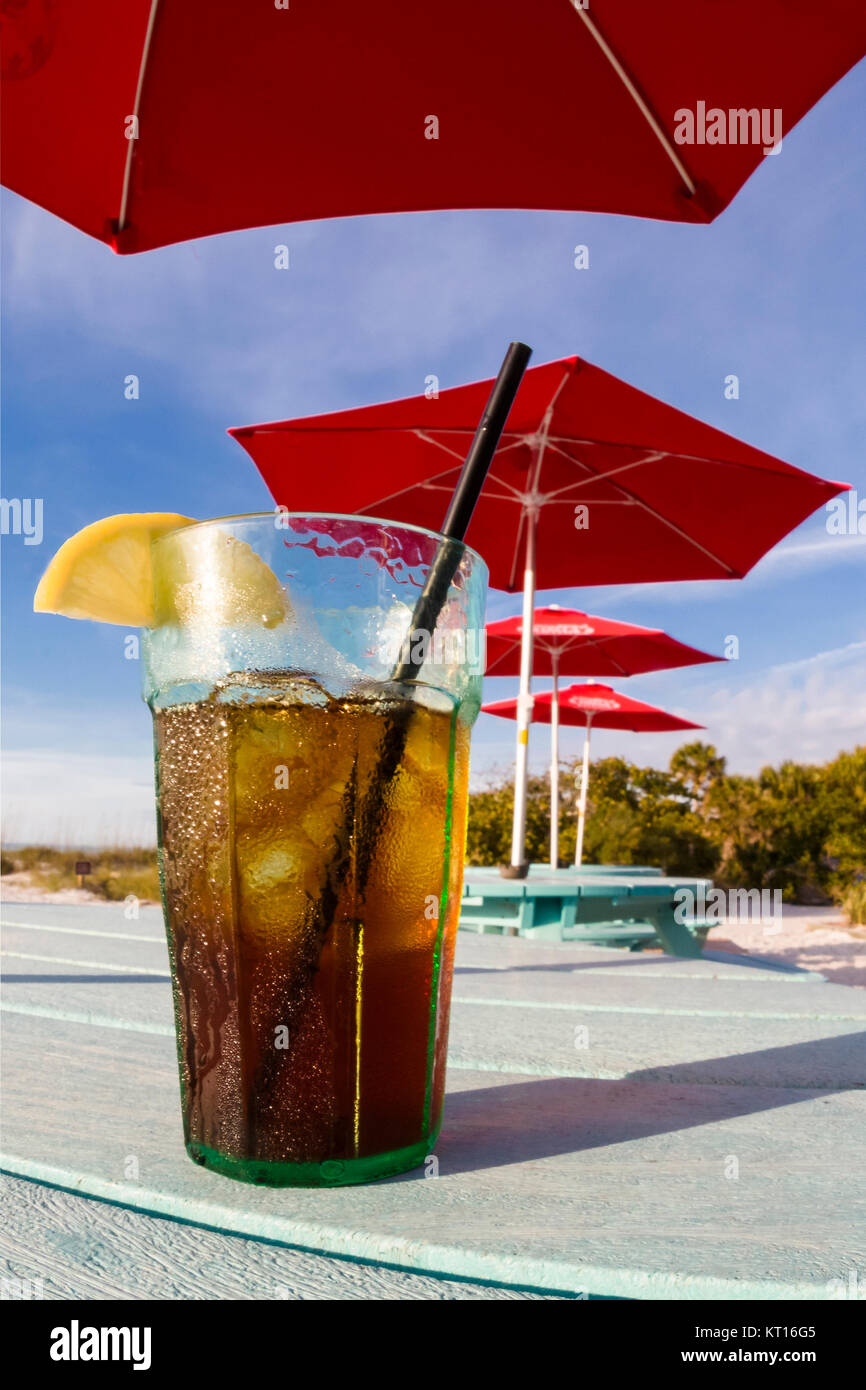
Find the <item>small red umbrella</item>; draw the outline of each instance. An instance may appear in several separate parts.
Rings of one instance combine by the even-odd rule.
[[[683,643],[661,630],[601,617],[555,605],[535,609],[533,620],[533,674],[540,676],[605,676],[622,677],[654,671],[725,660]],[[519,676],[523,622],[520,615],[489,623],[486,627],[486,676]]]
[[[680,642],[665,632],[552,605],[534,610],[532,673],[537,676],[552,676],[550,789],[551,801],[550,862],[554,868],[558,865],[559,745],[559,676],[623,676],[724,660]],[[519,676],[523,620],[518,616],[486,624],[486,674],[490,676]]]
[[[524,593],[512,865],[523,864],[534,589],[635,582],[740,578],[789,531],[848,485],[817,478],[655,399],[580,358],[570,356],[526,371],[468,533],[468,542],[484,555],[495,587]],[[292,511],[335,511],[386,517],[436,530],[492,383],[487,381],[379,405],[229,430],[255,461],[276,502]]]
[[[860,0],[718,0],[715,4],[651,0],[437,0],[435,11],[400,0],[332,0],[322,4],[228,0],[14,0],[3,4],[2,159],[4,184],[124,253],[239,228],[345,215],[450,208],[584,209],[706,224],[722,210],[778,141],[858,59],[866,46],[866,10]]]
[[[578,825],[575,864],[581,866],[589,776],[589,757],[592,726],[641,732],[662,732],[703,729],[703,726],[670,714],[656,707],[623,695],[604,684],[588,683],[568,687],[560,692],[556,703],[552,691],[535,696],[532,717],[535,722],[550,722],[557,717],[566,725],[584,725],[585,734],[578,814]],[[518,700],[510,699],[482,705],[483,712],[512,719],[519,719]]]

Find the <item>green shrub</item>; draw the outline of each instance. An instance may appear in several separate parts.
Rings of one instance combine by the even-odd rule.
[[[780,889],[785,901],[809,903],[841,899],[866,873],[866,746],[852,750],[821,766],[786,762],[777,768],[765,767],[755,776],[729,775],[724,760],[710,744],[690,743],[675,751],[668,772],[642,768],[616,756],[592,763],[584,851],[585,863],[653,864],[671,874],[713,877],[722,888]],[[494,786],[470,796],[467,853],[468,864],[496,864],[509,860],[514,787],[506,775]],[[537,776],[529,781],[526,850],[531,863],[547,860],[549,833],[549,779]],[[575,839],[575,777],[580,764],[577,759],[561,768],[560,864],[572,862]]]
[[[153,864],[100,873],[87,881],[91,891],[99,894],[110,901],[121,901],[130,896],[158,901],[160,897],[160,886],[157,866],[155,861]]]
[[[6,851],[2,855],[2,873],[27,872],[33,887],[49,893],[78,886],[75,871],[75,862],[84,859],[90,861],[92,873],[83,880],[88,890],[111,901],[121,901],[129,896],[158,901],[160,896],[156,848],[112,847],[97,851],[77,850],[61,850],[44,846],[29,846]]]

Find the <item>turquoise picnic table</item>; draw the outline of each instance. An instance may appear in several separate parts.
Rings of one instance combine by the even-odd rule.
[[[369,1186],[328,1190],[268,1189],[232,1182],[191,1164],[183,1150],[167,954],[160,912],[147,907],[129,921],[120,905],[56,907],[7,903],[3,910],[4,1218],[0,1262],[6,1296],[84,1299],[536,1299],[563,1298],[717,1299],[832,1299],[846,1296],[852,1272],[866,1268],[862,1166],[865,992],[827,983],[819,975],[721,951],[688,960],[590,945],[461,933],[458,940],[444,1127],[425,1168]]]
[[[554,869],[543,865],[532,865],[525,879],[505,879],[496,868],[470,866],[465,869],[460,928],[483,933],[513,934],[537,940],[573,940],[625,946],[635,950],[656,944],[673,955],[691,958],[700,956],[708,924],[678,909],[677,892],[688,890],[693,904],[705,900],[713,885],[710,880],[687,877],[667,877],[656,867],[604,865]]]

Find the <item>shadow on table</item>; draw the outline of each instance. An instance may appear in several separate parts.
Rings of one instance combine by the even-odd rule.
[[[592,1150],[762,1112],[863,1087],[853,1084],[777,1087],[769,1085],[718,1083],[718,1059],[636,1071],[621,1079],[573,1078],[538,1078],[447,1094],[445,1120],[436,1149],[442,1175],[504,1166],[568,1153]],[[810,1077],[850,1063],[851,1040],[861,1037],[866,1044],[866,1034],[850,1034],[738,1054],[744,1062],[759,1061],[762,1067]]]

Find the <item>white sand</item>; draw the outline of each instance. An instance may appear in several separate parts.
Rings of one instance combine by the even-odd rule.
[[[849,926],[839,909],[792,906],[784,904],[779,919],[762,921],[729,921],[711,929],[707,941],[709,949],[735,951],[813,970],[824,975],[833,983],[866,989],[866,926]]]
[[[117,907],[117,902],[108,902],[105,898],[86,889],[66,888],[50,892],[31,885],[29,872],[23,871],[1,876],[0,881],[0,902],[89,905]],[[142,898],[138,900],[141,906],[160,906],[157,899]]]
[[[73,888],[60,889],[54,892],[47,892],[31,885],[29,872],[24,871],[5,875],[0,880],[0,901],[54,904],[104,904],[106,899],[85,889]]]

